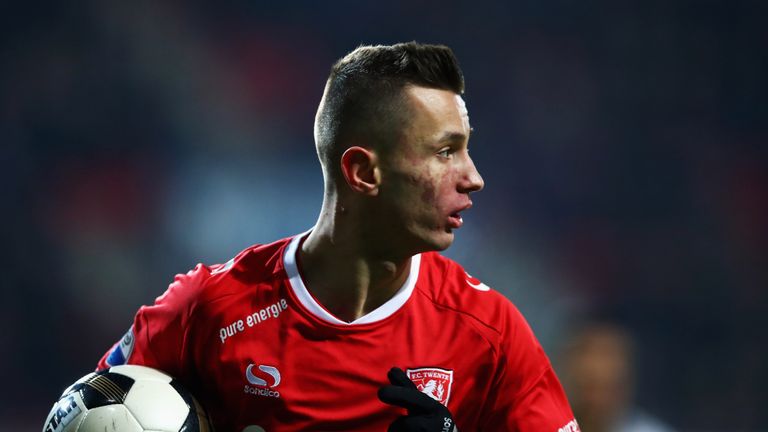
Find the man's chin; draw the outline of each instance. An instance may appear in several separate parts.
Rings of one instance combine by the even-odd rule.
[[[401,252],[407,252],[408,256],[424,252],[437,251],[442,251],[451,246],[454,240],[454,235],[453,231],[449,229],[443,230],[435,230],[427,232],[422,232],[418,233],[412,232],[410,237],[410,241],[406,241],[400,244],[405,248],[400,248]]]
[[[446,231],[439,233],[431,238],[430,239],[430,251],[441,251],[445,250],[453,244],[454,238],[454,232],[450,229],[446,229]]]

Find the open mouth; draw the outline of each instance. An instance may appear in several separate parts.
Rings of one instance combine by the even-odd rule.
[[[448,226],[451,228],[460,228],[463,224],[463,220],[461,216],[458,212],[457,212],[450,214],[448,218]]]

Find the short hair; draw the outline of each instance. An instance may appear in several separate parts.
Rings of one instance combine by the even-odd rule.
[[[333,65],[315,121],[315,139],[319,158],[324,167],[332,173],[338,173],[338,162],[346,148],[344,144],[348,139],[365,137],[373,141],[388,141],[406,116],[398,108],[404,87],[411,85],[452,91],[457,94],[464,94],[464,78],[458,62],[451,49],[446,46],[408,42],[387,46],[360,46],[339,60]],[[379,142],[368,142],[369,145],[386,144]]]

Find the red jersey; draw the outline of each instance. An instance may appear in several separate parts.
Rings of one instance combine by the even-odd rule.
[[[385,404],[377,398],[377,389],[388,384],[387,371],[394,366],[404,369],[420,390],[448,406],[460,431],[489,431],[571,432],[579,430],[563,391],[548,359],[522,316],[509,300],[466,273],[460,265],[434,252],[413,256],[407,281],[387,303],[349,324],[338,319],[317,303],[304,285],[295,259],[302,235],[265,245],[250,247],[225,264],[208,267],[200,265],[185,275],[179,275],[154,305],[140,308],[128,333],[99,362],[98,369],[121,363],[140,364],[160,369],[180,379],[202,402],[220,431],[285,431],[289,430],[336,431],[383,431],[406,410]]]

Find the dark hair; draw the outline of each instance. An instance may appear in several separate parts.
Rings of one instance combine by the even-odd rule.
[[[397,110],[403,88],[410,85],[449,90],[461,95],[464,91],[463,74],[451,49],[443,45],[433,45],[409,42],[386,46],[360,46],[333,64],[326,86],[324,96],[315,120],[315,137],[319,157],[324,166],[335,172],[338,161],[345,148],[342,142],[346,138],[354,137],[359,139],[363,135],[374,140],[385,141],[396,131],[398,120],[402,120],[401,110]]]

